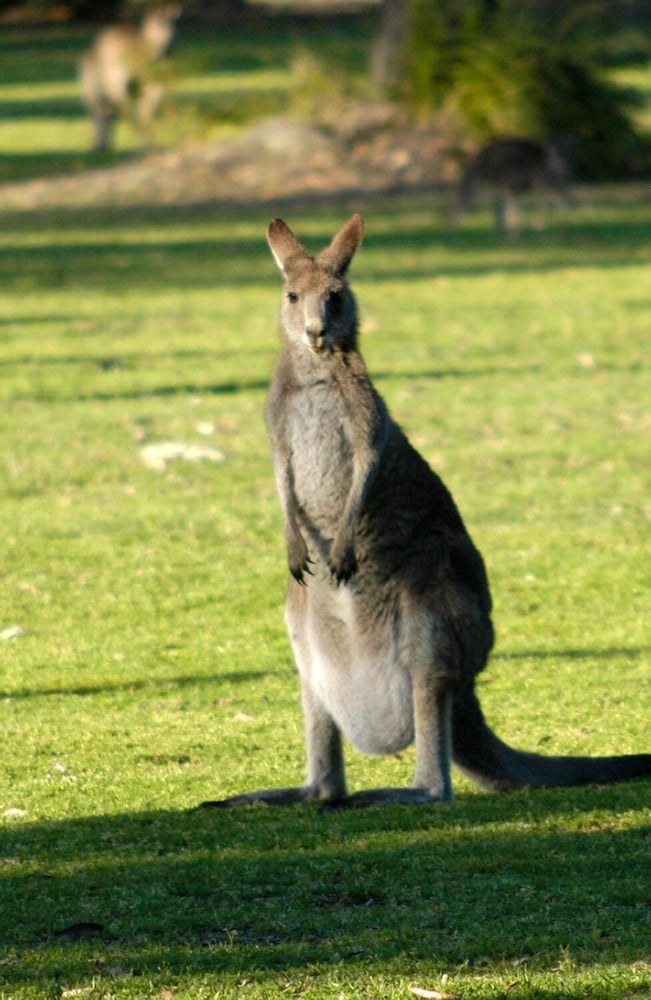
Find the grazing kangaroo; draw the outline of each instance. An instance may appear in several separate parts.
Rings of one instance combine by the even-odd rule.
[[[524,194],[535,191],[546,193],[558,207],[566,207],[570,179],[568,165],[560,150],[554,145],[544,145],[536,141],[520,138],[502,138],[490,142],[473,157],[464,172],[459,187],[459,207],[462,212],[470,207],[478,190],[485,187],[493,192],[496,226],[513,236],[517,236],[520,226],[519,198]]]
[[[276,803],[317,800],[354,805],[448,801],[452,798],[451,759],[483,788],[494,790],[618,781],[651,774],[651,754],[596,758],[543,756],[510,748],[488,728],[475,692],[475,678],[484,666],[493,642],[490,594],[483,560],[471,541],[449,491],[407,440],[373,386],[357,345],[357,310],[345,273],[364,233],[362,218],[354,214],[323,252],[309,257],[282,219],[271,222],[267,240],[285,279],[282,307],[283,344],[266,406],[276,482],[282,508],[290,574],[286,606],[286,621],[301,682],[308,773],[302,786],[256,790],[204,805],[225,807],[257,802]],[[341,739],[343,732],[358,749],[373,754],[394,754],[415,740],[416,762],[412,786],[347,793]]]
[[[82,55],[80,66],[80,77],[84,99],[95,129],[94,151],[106,151],[111,145],[113,129],[119,114],[127,114],[138,131],[147,135],[153,119],[164,93],[163,84],[145,79],[149,66],[167,50],[174,32],[174,23],[181,13],[180,6],[168,6],[148,13],[139,28],[132,25],[124,25],[109,27],[100,32],[92,47]]]

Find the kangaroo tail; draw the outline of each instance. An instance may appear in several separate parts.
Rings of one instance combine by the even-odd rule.
[[[526,787],[553,787],[618,782],[651,775],[651,753],[605,757],[547,756],[511,748],[495,735],[485,721],[481,707],[473,689],[469,688],[456,694],[453,712],[453,760],[464,773],[484,789],[494,791],[508,791]]]

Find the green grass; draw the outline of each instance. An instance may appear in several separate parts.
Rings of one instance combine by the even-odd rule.
[[[366,215],[368,236],[353,269],[368,364],[395,416],[452,488],[492,576],[498,643],[479,689],[488,718],[505,740],[545,752],[625,752],[649,748],[649,371],[651,204],[644,189],[585,191],[563,228],[526,229],[517,245],[504,245],[485,211],[469,215],[458,230],[444,229],[428,195],[313,205],[4,213],[0,230],[0,521],[1,630],[17,624],[23,633],[0,641],[0,998],[103,998],[405,998],[414,983],[460,998],[643,1000],[651,989],[649,937],[649,783],[490,796],[455,774],[456,799],[450,807],[391,808],[332,815],[311,807],[195,813],[195,803],[246,788],[301,780],[303,759],[298,691],[282,621],[285,560],[261,409],[277,345],[278,276],[263,237],[268,218],[280,210],[309,246],[318,248],[356,207]],[[221,464],[177,462],[156,473],[141,462],[141,444],[170,439],[213,444],[226,454]],[[346,750],[351,788],[409,782],[413,752],[382,761]],[[53,63],[48,76],[19,75],[15,87],[47,88],[58,79]],[[47,134],[32,121],[34,151],[49,161]]]

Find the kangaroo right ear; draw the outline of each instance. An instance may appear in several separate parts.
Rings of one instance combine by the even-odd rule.
[[[291,260],[301,256],[305,256],[305,251],[303,247],[283,220],[276,217],[270,224],[267,231],[267,241],[278,267],[285,273]]]
[[[319,261],[336,274],[340,276],[345,274],[352,259],[363,238],[364,224],[361,215],[355,213],[345,225],[333,238],[329,246],[318,255]]]

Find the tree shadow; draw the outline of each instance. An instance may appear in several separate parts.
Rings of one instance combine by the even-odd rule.
[[[139,157],[140,153],[133,150],[113,151],[106,153],[97,153],[90,151],[76,151],[49,151],[41,153],[0,153],[0,184],[8,184],[40,179],[70,178],[77,174],[127,163]],[[18,108],[15,113],[16,117],[23,117]],[[0,115],[5,115],[0,103]]]
[[[125,691],[134,692],[150,688],[182,688],[206,685],[214,686],[218,683],[240,683],[258,680],[269,675],[270,671],[255,671],[249,670],[224,674],[215,672],[207,675],[199,675],[172,677],[161,676],[93,684],[41,688],[37,687],[10,689],[0,692],[0,699],[22,700],[34,698],[68,696],[82,697],[116,693]]]
[[[552,650],[528,650],[512,652],[504,651],[491,652],[491,660],[497,660],[510,661],[522,659],[605,659],[609,660],[622,657],[631,658],[638,658],[651,652],[651,647],[613,647],[602,649],[579,648]]]
[[[215,396],[226,396],[244,392],[266,392],[269,387],[273,362],[270,351],[269,375],[262,378],[248,376],[243,372],[241,377],[220,382],[180,381],[173,384],[161,384],[152,386],[114,389],[97,388],[91,391],[74,391],[69,396],[61,389],[51,393],[39,387],[33,394],[17,393],[10,395],[13,402],[27,399],[45,402],[59,402],[66,399],[73,399],[77,402],[110,402],[120,400],[136,400],[198,395]],[[482,368],[447,368],[412,371],[372,371],[373,381],[392,380],[402,382],[411,379],[422,381],[452,379],[467,380],[502,376],[511,377],[540,371],[539,364],[502,366],[488,365]],[[91,366],[108,373],[124,367],[120,358],[108,357],[32,357],[0,360],[0,365],[10,368],[23,365],[44,368],[54,365],[72,364]],[[635,372],[641,370],[641,364],[636,363],[622,366],[600,364],[600,370]],[[189,357],[193,352],[180,352],[180,356]],[[167,355],[156,355],[156,361]],[[212,364],[215,356],[207,356]],[[195,352],[197,358],[203,352]]]
[[[0,982],[7,988],[36,986],[52,980],[77,983],[112,962],[131,975],[224,973],[250,975],[365,962],[423,961],[480,966],[486,959],[514,962],[525,955],[550,964],[569,946],[574,959],[596,965],[643,958],[648,944],[645,922],[646,888],[642,877],[649,833],[639,826],[621,830],[610,818],[637,810],[650,785],[639,782],[618,786],[518,793],[505,797],[466,795],[450,806],[394,807],[328,814],[313,806],[219,810],[140,812],[57,821],[13,822],[0,833],[0,850],[5,878],[0,910],[0,928],[7,957],[0,966]]]
[[[133,368],[143,361],[144,351],[132,354],[121,352],[120,355],[66,354],[52,354],[40,355],[36,353],[0,358],[0,367],[25,366],[29,365],[38,367],[83,365],[95,367],[104,371],[117,368]],[[201,359],[215,359],[215,354],[205,350],[193,350],[168,351],[162,350],[156,352],[156,361],[162,361],[168,359],[181,363]],[[42,322],[48,325],[56,323],[75,322],[75,318],[55,317],[51,316],[42,320],[29,318],[17,321],[30,325]],[[218,356],[223,357],[225,352],[220,352]],[[0,318],[0,327],[4,323]]]
[[[3,120],[12,119],[40,118],[45,116],[49,118],[62,118],[67,119],[86,116],[80,94],[67,97],[51,97],[47,96],[32,100],[13,100],[5,98],[0,99],[0,115]],[[31,158],[35,154],[25,154]],[[40,157],[34,156],[35,160]],[[44,157],[50,154],[43,154]]]
[[[182,240],[128,241],[112,239],[110,232],[154,220],[161,229],[181,218],[187,226],[196,218],[203,226],[212,215],[221,223],[238,210],[234,200],[225,205],[217,201],[198,208],[142,206],[138,209],[115,206],[101,211],[96,208],[28,213],[31,227],[41,225],[61,233],[67,229],[95,225],[106,229],[107,239],[62,242],[54,237],[29,246],[7,243],[0,249],[0,277],[7,282],[30,275],[43,288],[59,287],[66,278],[85,287],[96,285],[125,289],[158,287],[172,278],[178,287],[215,289],[270,285],[275,277],[263,236],[270,211],[281,209],[277,200],[270,206],[248,203],[249,217],[259,223],[259,236],[199,236]],[[514,247],[501,245],[483,230],[453,234],[430,223],[406,230],[398,223],[394,231],[373,233],[369,225],[368,253],[356,269],[352,284],[390,279],[398,281],[495,274],[545,273],[596,266],[605,269],[626,266],[646,267],[646,259],[636,249],[651,242],[651,221],[636,223],[623,219],[605,223],[582,223],[578,230],[548,236],[544,252],[533,254],[524,241]],[[318,250],[330,240],[332,223],[329,219],[321,234],[313,235],[308,244]],[[452,247],[460,253],[436,266],[431,263],[431,253]],[[5,212],[2,217],[8,231],[17,215],[17,230],[26,224],[24,213]]]
[[[28,20],[14,24],[3,24],[3,29],[0,35],[0,51],[6,64],[12,61],[23,69],[22,76],[14,72],[13,77],[21,82],[67,80],[70,76],[70,65],[74,65],[76,53],[88,43],[91,33],[87,28],[75,27],[68,24],[44,23],[31,23]]]

